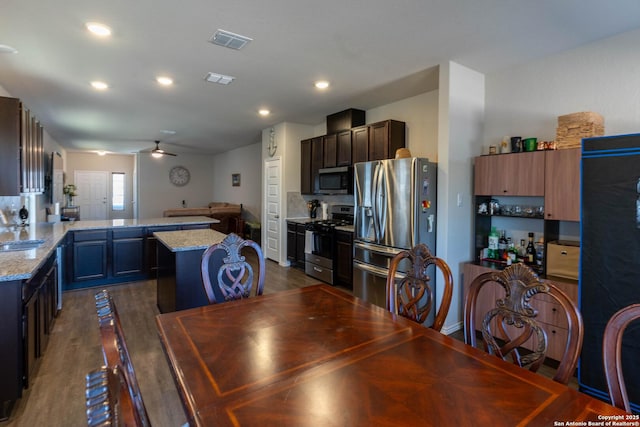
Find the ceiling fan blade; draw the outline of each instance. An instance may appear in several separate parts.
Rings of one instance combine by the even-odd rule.
[[[151,155],[155,154],[173,156],[177,156],[177,154],[171,153],[166,151],[159,148],[159,144],[160,142],[156,140],[155,142],[156,146],[155,148],[151,150]]]

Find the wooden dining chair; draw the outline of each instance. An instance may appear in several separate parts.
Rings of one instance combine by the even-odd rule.
[[[96,306],[103,353],[105,365],[111,369],[117,368],[123,371],[132,401],[139,418],[144,426],[149,426],[149,419],[140,391],[133,364],[128,350],[124,333],[114,301],[108,291],[103,290],[95,294],[95,302]]]
[[[425,322],[435,304],[434,292],[435,283],[426,271],[432,264],[441,271],[444,278],[444,286],[439,308],[435,316],[434,322],[431,328],[440,331],[444,323],[450,307],[453,289],[453,280],[451,270],[445,261],[432,255],[428,247],[424,244],[419,244],[411,249],[400,252],[391,261],[386,283],[386,308],[393,313],[410,319],[420,324]],[[399,264],[406,259],[411,263],[404,277],[398,280],[396,276]]]
[[[568,327],[568,336],[564,352],[553,380],[567,385],[574,373],[582,346],[584,329],[581,315],[575,303],[564,293],[550,282],[540,280],[529,266],[519,263],[510,266],[501,271],[491,271],[477,276],[472,282],[465,302],[464,315],[465,343],[477,347],[476,328],[476,307],[480,290],[486,285],[493,282],[504,290],[505,296],[497,300],[495,308],[483,314],[481,330],[485,350],[505,360],[511,357],[514,363],[535,372],[540,368],[546,356],[548,345],[546,332],[536,320],[538,311],[530,304],[533,295],[544,294],[562,306]],[[531,351],[523,351],[521,347],[528,341],[533,343]]]
[[[230,233],[221,243],[212,245],[204,251],[201,260],[201,272],[203,285],[210,304],[250,297],[252,293],[255,296],[262,295],[264,286],[265,274],[265,260],[260,246],[252,240],[244,240],[234,233]],[[240,252],[246,247],[252,248],[256,252],[258,263],[258,273],[257,280],[255,280],[252,266]],[[221,265],[216,272],[210,271],[212,265],[219,264],[211,261],[215,257],[221,258]],[[215,296],[219,291],[220,297]],[[214,279],[210,276],[215,273]]]
[[[604,369],[610,397],[612,405],[622,409],[631,413],[631,409],[624,380],[621,361],[622,351],[622,339],[625,330],[631,322],[640,319],[640,304],[633,304],[622,309],[617,312],[611,317],[606,326],[603,337],[603,357]]]
[[[105,366],[90,372],[86,375],[86,386],[85,390],[87,427],[121,426],[134,427],[142,427],[150,425],[143,420],[140,412],[136,410],[134,398],[131,394],[129,385],[122,369],[118,366],[111,368]]]

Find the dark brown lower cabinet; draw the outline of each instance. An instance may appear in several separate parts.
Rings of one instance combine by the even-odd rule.
[[[30,280],[18,280],[3,282],[0,288],[0,311],[4,320],[0,323],[0,422],[7,419],[16,400],[21,397],[23,388],[28,388],[35,368],[44,353],[57,311],[57,300],[58,288],[56,256],[54,252]]]
[[[353,233],[345,231],[337,230],[336,233],[336,255],[334,261],[334,284],[351,289],[353,288],[352,278],[353,264]]]

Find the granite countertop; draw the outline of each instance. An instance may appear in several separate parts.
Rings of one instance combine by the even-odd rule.
[[[84,221],[32,224],[14,231],[6,231],[0,232],[0,243],[17,240],[41,240],[45,241],[37,248],[29,250],[6,252],[0,252],[0,283],[6,281],[29,279],[46,260],[57,247],[68,231],[75,231],[106,228],[135,227],[181,225],[213,223],[218,223],[219,220],[203,216],[193,216],[189,217],[181,217],[142,219],[129,219],[94,221]],[[196,230],[201,233],[207,230]]]
[[[223,233],[209,229],[207,230],[190,230],[174,231],[154,232],[154,236],[172,252],[179,252],[205,249],[214,244],[221,242],[227,235]]]

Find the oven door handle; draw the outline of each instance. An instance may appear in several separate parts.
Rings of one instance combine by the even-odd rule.
[[[307,254],[311,254],[313,253],[314,241],[314,232],[311,230],[305,230],[305,242],[304,253]]]

